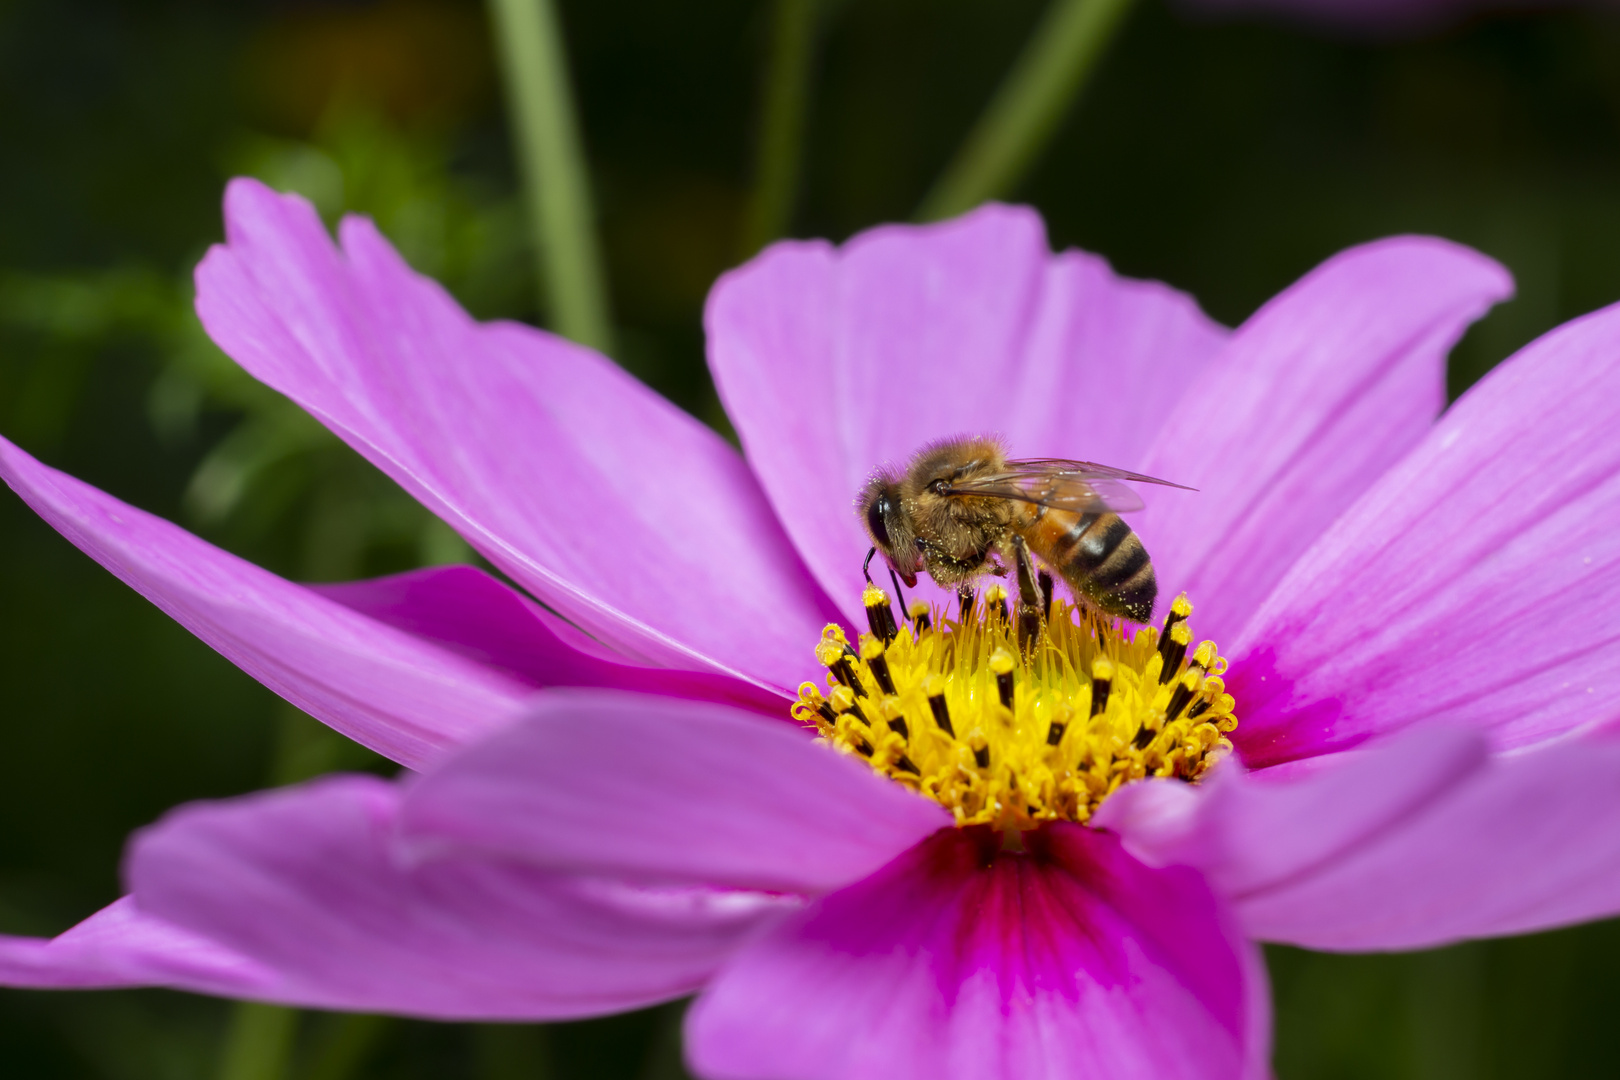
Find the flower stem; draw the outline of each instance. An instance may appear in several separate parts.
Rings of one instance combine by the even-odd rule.
[[[774,0],[770,43],[765,69],[754,169],[754,185],[746,212],[740,255],[749,258],[764,245],[788,233],[799,188],[805,120],[807,115],[816,31],[818,0]]]
[[[921,204],[917,215],[920,220],[937,220],[964,212],[984,201],[1013,191],[1039,156],[1130,8],[1132,0],[1054,0],[972,131]]]
[[[234,1004],[218,1073],[218,1080],[282,1080],[286,1075],[298,1029],[299,1010],[254,1002],[238,1002]]]
[[[611,327],[601,258],[596,239],[594,210],[568,76],[560,26],[552,0],[489,0],[519,156],[519,163],[537,249],[542,301],[558,333],[606,353],[610,349]]]

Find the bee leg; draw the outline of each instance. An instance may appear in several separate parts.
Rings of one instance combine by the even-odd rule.
[[[871,563],[876,553],[876,547],[871,547],[863,563],[863,575],[868,585],[873,584],[869,569]]]
[[[1044,619],[1049,621],[1054,589],[1054,580],[1051,574],[1042,569],[1037,576],[1037,583],[1041,593],[1042,601],[1042,615]]]
[[[1015,535],[1012,544],[1017,574],[1019,597],[1017,620],[1017,632],[1020,646],[1027,648],[1038,639],[1043,619],[1041,597],[1027,547],[1023,537]]]
[[[893,586],[895,590],[895,597],[898,603],[898,607],[902,615],[905,616],[907,611],[907,604],[901,586],[899,579],[895,571],[891,567],[889,572]]]

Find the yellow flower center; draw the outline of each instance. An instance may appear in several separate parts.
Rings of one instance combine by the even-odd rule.
[[[1195,782],[1232,747],[1225,737],[1238,724],[1221,676],[1227,664],[1211,640],[1189,650],[1191,605],[1183,594],[1174,601],[1162,629],[1140,627],[1127,637],[1125,625],[1059,599],[1046,601],[1044,611],[1008,612],[1006,589],[996,584],[954,614],[915,602],[906,625],[897,625],[886,593],[869,585],[863,597],[872,630],[852,646],[838,625],[827,625],[814,653],[827,672],[827,691],[805,682],[791,713],[838,749],[859,756],[878,772],[928,796],[953,812],[958,825],[992,825],[1012,837],[1047,820],[1086,821],[1106,797],[1125,783],[1151,776]]]

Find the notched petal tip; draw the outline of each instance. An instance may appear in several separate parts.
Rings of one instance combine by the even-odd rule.
[[[784,691],[790,683],[793,634],[803,626],[819,626],[833,609],[808,576],[736,452],[710,430],[592,351],[516,323],[477,325],[438,285],[412,272],[368,221],[350,218],[341,227],[343,249],[335,246],[309,205],[247,181],[232,185],[227,198],[230,244],[213,250],[198,270],[198,312],[213,339],[250,373],[293,399],[395,479],[534,595],[635,662],[719,672]]]

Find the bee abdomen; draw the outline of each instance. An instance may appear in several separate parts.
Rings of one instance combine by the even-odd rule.
[[[1142,621],[1150,618],[1157,591],[1156,580],[1148,553],[1138,537],[1122,519],[1113,513],[1078,514],[1071,525],[1057,536],[1049,554],[1050,560],[1070,585],[1107,613]]]

